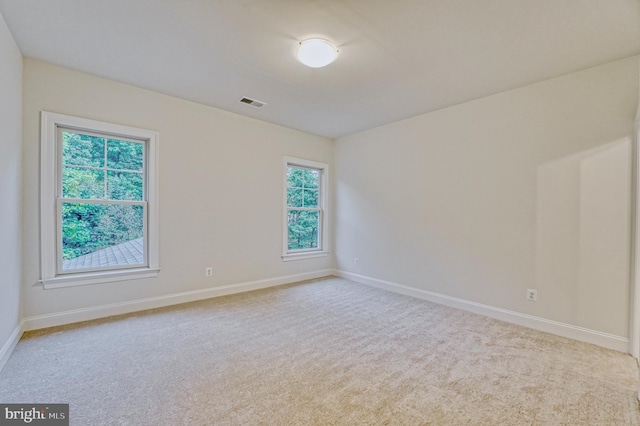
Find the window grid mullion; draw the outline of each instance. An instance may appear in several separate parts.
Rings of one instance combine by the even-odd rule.
[[[321,208],[305,207],[287,207],[288,212],[289,211],[293,210],[300,211],[319,211],[323,210]]]
[[[72,198],[58,197],[58,201],[59,200],[64,203],[79,204],[103,204],[116,205],[120,204],[125,205],[146,205],[149,203],[145,200],[140,201],[136,200],[117,200],[93,199],[84,199]]]
[[[108,178],[106,169],[107,163],[107,141],[104,137],[103,139],[104,143],[103,162],[102,173],[103,171],[103,198],[108,200],[108,195],[107,197],[108,191],[107,180]]]
[[[66,167],[70,167],[86,169],[93,170],[101,170],[106,169],[107,171],[122,172],[144,174],[144,170],[119,169],[107,167],[102,167],[90,166],[80,165],[68,164],[64,163],[63,166]]]

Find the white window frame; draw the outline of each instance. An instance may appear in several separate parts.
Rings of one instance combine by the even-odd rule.
[[[309,259],[328,256],[329,252],[329,191],[329,166],[324,163],[292,157],[284,157],[283,166],[283,234],[282,261],[288,261]],[[289,208],[287,204],[287,172],[289,166],[316,169],[320,171],[319,188],[319,216],[320,228],[318,238],[318,247],[310,249],[289,250],[288,245],[288,212]]]
[[[40,191],[41,281],[46,289],[155,277],[159,274],[159,246],[158,189],[157,178],[159,133],[153,131],[49,112],[41,111],[41,176]],[[139,267],[126,267],[74,272],[62,271],[59,253],[61,249],[60,220],[60,202],[59,186],[61,171],[61,146],[58,128],[76,130],[93,134],[105,135],[145,142],[145,160],[144,171],[146,203],[146,211],[144,225],[146,265]]]

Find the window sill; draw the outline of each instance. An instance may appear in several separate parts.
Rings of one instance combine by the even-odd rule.
[[[111,271],[106,271],[76,274],[62,275],[53,278],[43,279],[41,281],[45,290],[59,288],[86,285],[110,282],[139,279],[157,277],[161,269],[143,268],[133,269]]]
[[[325,257],[329,255],[329,251],[311,251],[313,252],[291,253],[282,255],[282,259],[284,262],[298,260],[303,260],[316,258]]]

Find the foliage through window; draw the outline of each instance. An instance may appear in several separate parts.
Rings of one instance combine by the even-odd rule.
[[[325,227],[325,197],[326,165],[299,159],[288,159],[286,163],[286,191],[285,246],[284,255],[291,254],[324,251]]]
[[[320,228],[319,187],[319,179],[321,171],[317,169],[311,169],[293,166],[289,166],[287,170],[287,196],[288,218],[288,249],[293,250],[314,249],[318,248],[319,232]]]
[[[146,204],[144,200],[144,143],[140,141],[126,140],[100,136],[59,128],[59,137],[62,143],[61,211],[62,267],[64,272],[79,269],[102,269],[145,264],[143,244],[135,244],[144,237],[144,221]]]

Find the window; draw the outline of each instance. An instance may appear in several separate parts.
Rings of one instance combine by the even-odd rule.
[[[158,243],[156,165],[156,147],[159,137],[156,132],[46,112],[42,112],[41,162],[41,243],[42,281],[45,288],[51,288],[156,276],[158,272]]]
[[[285,202],[283,250],[283,261],[316,257],[328,255],[328,232],[326,208],[327,204],[327,194],[328,168],[326,164],[286,157],[285,162]]]

